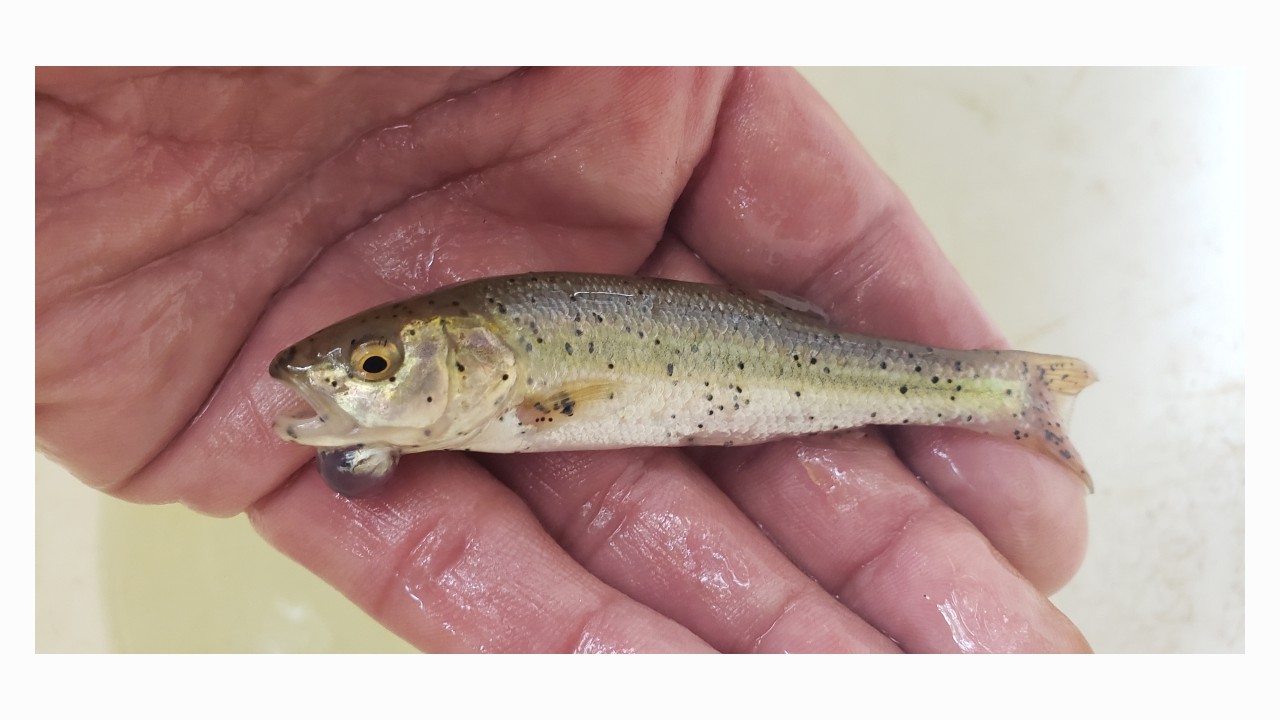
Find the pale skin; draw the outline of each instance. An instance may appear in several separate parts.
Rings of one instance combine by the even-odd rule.
[[[724,450],[649,449],[509,456],[428,453],[406,456],[384,492],[356,501],[329,492],[317,474],[312,450],[277,439],[271,421],[299,402],[265,372],[275,352],[358,310],[472,277],[538,270],[653,274],[769,289],[805,298],[846,329],[945,347],[1004,347],[1004,342],[903,197],[810,87],[791,71],[483,70],[174,70],[38,71],[36,107],[36,428],[38,445],[93,487],[138,503],[179,502],[216,516],[245,512],[268,542],[306,566],[415,646],[429,651],[1084,651],[1086,639],[1048,600],[1078,569],[1087,540],[1083,486],[1061,467],[1003,440],[946,428],[877,430]]]

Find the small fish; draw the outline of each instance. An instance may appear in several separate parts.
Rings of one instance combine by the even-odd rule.
[[[940,349],[837,331],[817,313],[772,294],[661,279],[565,273],[539,273],[482,279],[455,285],[425,296],[375,308],[338,323],[285,349],[271,362],[270,375],[286,383],[315,409],[315,418],[279,418],[275,426],[283,439],[317,448],[326,481],[339,492],[363,495],[389,476],[401,454],[443,449],[504,453],[656,446],[749,445],[786,437],[843,430],[869,424],[958,426],[1012,439],[1058,461],[1092,489],[1091,480],[1065,431],[1071,399],[1096,378],[1089,367],[1077,359],[1015,351]]]

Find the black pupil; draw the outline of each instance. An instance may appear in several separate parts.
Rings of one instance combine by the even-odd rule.
[[[362,370],[366,373],[373,375],[383,372],[388,368],[388,361],[383,357],[374,355],[364,359],[361,365]]]

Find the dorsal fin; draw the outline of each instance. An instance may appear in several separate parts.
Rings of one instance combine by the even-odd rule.
[[[829,324],[829,319],[825,312],[816,305],[806,299],[766,290],[755,291],[766,301],[819,321],[825,324]]]

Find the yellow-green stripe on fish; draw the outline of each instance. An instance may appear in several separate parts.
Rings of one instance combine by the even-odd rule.
[[[272,362],[270,375],[287,383],[315,408],[316,418],[277,420],[282,438],[320,449],[326,479],[387,476],[400,453],[450,449],[500,453],[619,448],[641,446],[744,445],[871,424],[959,426],[1010,438],[1055,459],[1091,487],[1091,480],[1065,432],[1068,401],[1096,378],[1086,363],[1071,358],[1012,351],[940,349],[842,332],[768,294],[671,280],[569,273],[541,273],[479,279],[360,313],[286,348]]]

